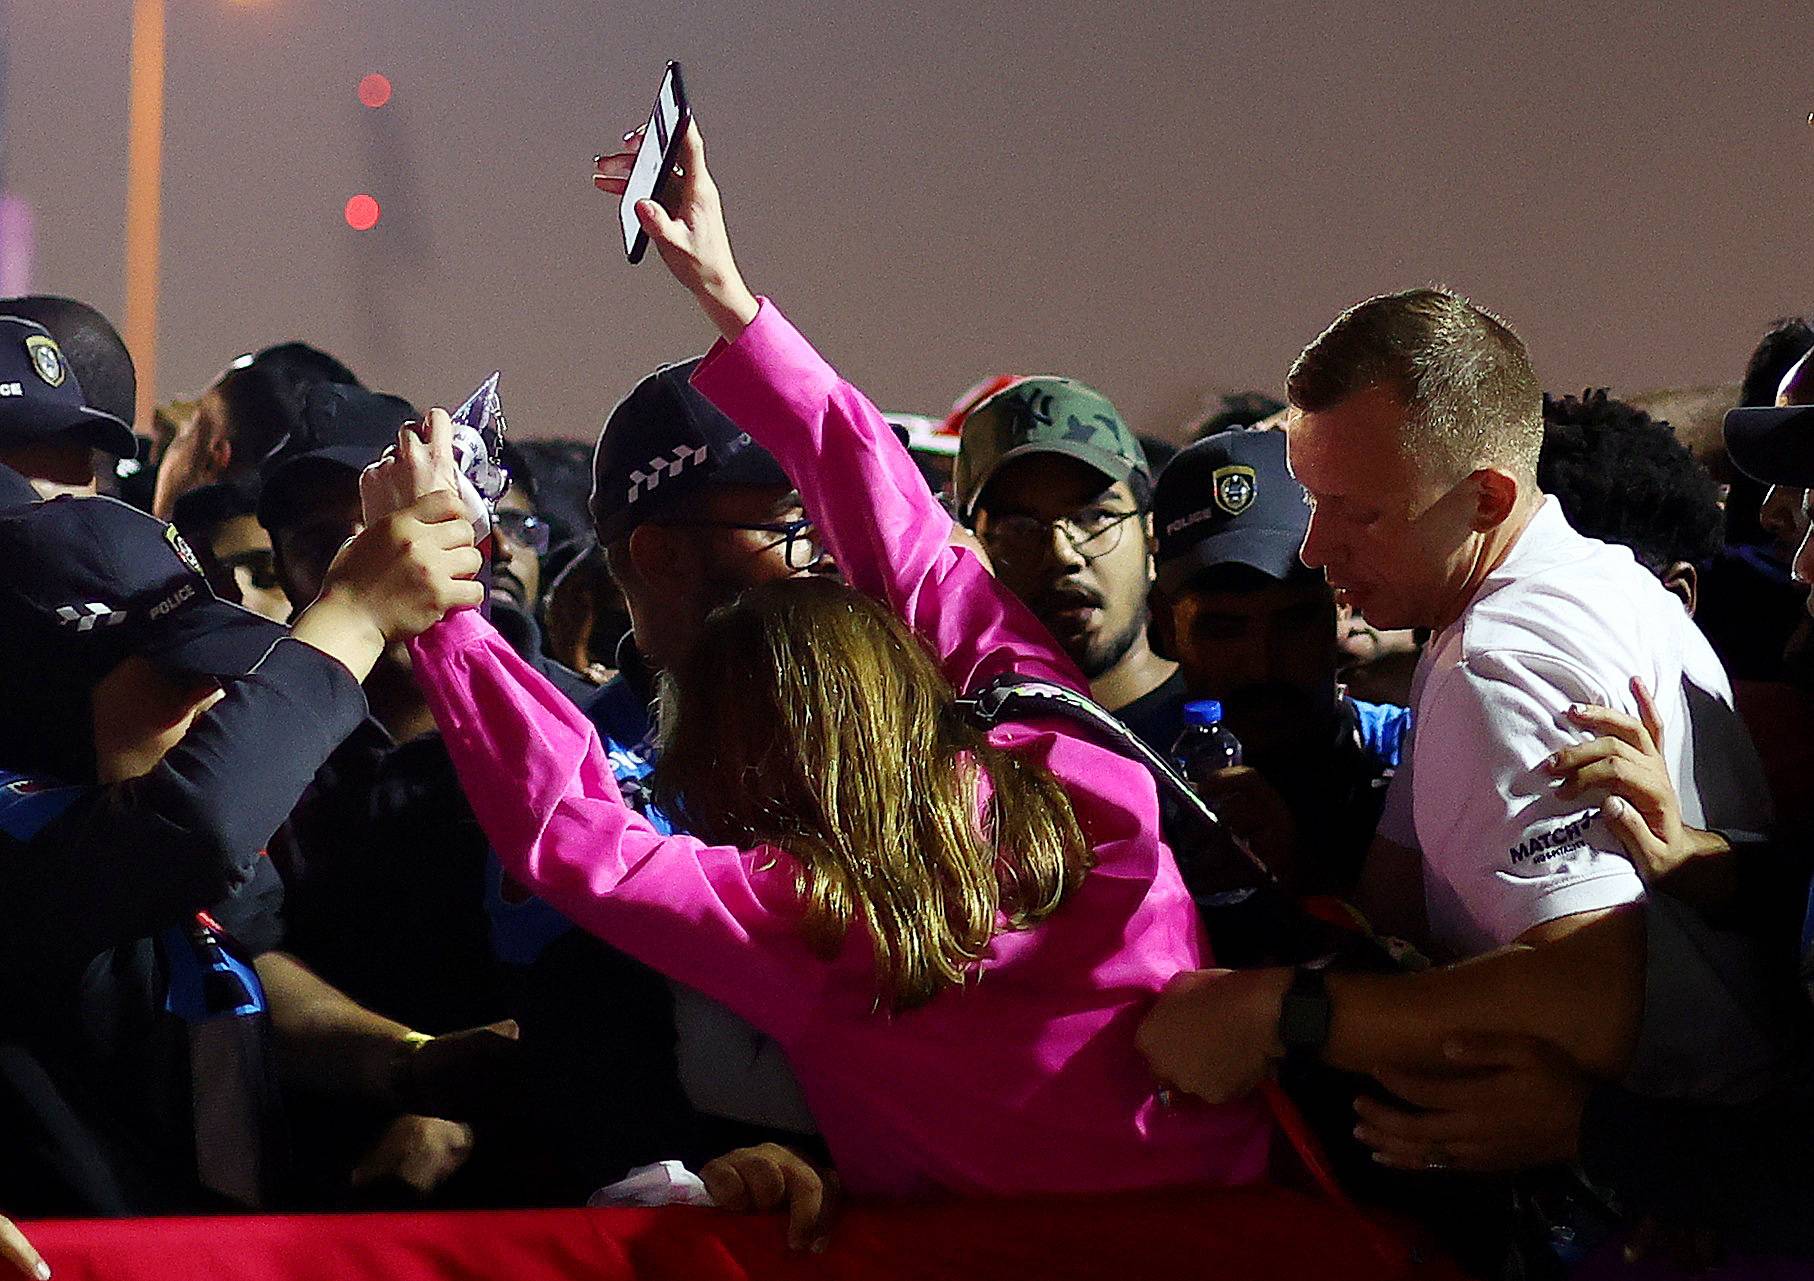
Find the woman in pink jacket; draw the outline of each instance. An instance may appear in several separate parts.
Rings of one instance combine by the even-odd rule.
[[[724,335],[694,375],[695,386],[782,462],[849,585],[796,579],[756,590],[714,615],[697,649],[664,675],[658,792],[690,835],[661,836],[622,800],[593,728],[474,612],[455,613],[412,643],[416,671],[476,813],[508,871],[577,923],[670,976],[721,1000],[785,1048],[848,1189],[873,1195],[1077,1193],[1257,1181],[1266,1169],[1272,1126],[1259,1100],[1164,1107],[1134,1045],[1136,1023],[1169,977],[1211,963],[1205,938],[1160,830],[1156,789],[1143,767],[1050,722],[975,730],[955,710],[956,695],[1009,671],[1088,689],[1080,673],[970,549],[953,545],[953,526],[874,407],[739,277],[696,127],[688,132],[672,217],[648,201],[638,211],[663,258]],[[446,419],[435,414],[430,446],[406,440],[395,459],[368,476],[368,504],[380,509],[433,485]],[[600,186],[619,191],[628,167],[624,155],[601,163]]]

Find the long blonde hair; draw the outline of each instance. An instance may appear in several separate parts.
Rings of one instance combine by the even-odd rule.
[[[661,682],[661,751],[653,782],[659,802],[697,837],[717,843],[778,846],[797,859],[803,934],[818,956],[835,957],[856,918],[872,938],[879,1003],[895,1010],[912,1008],[965,981],[998,931],[1023,929],[1053,913],[1080,882],[1092,859],[1066,792],[1043,766],[992,746],[958,711],[953,690],[911,631],[877,602],[841,584],[823,579],[791,579],[753,589],[709,617],[698,643]],[[978,783],[985,775],[993,788],[986,815],[980,812]]]

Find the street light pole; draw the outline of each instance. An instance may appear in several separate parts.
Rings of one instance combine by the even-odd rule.
[[[148,428],[156,401],[157,343],[165,62],[165,0],[134,0],[129,67],[129,146],[127,183],[124,336],[133,357],[137,376],[136,422]]]

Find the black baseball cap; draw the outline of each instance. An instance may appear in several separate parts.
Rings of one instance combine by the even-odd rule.
[[[1308,572],[1298,557],[1309,521],[1303,488],[1287,470],[1284,433],[1238,428],[1216,433],[1181,450],[1158,475],[1154,493],[1157,583],[1168,592],[1177,592],[1194,574],[1227,563],[1244,564],[1282,581]]]
[[[90,446],[126,460],[137,457],[138,443],[129,425],[119,417],[89,406],[74,372],[53,336],[44,326],[17,316],[0,315],[0,445],[12,446],[62,441]]]
[[[670,515],[680,500],[709,486],[794,486],[776,459],[692,386],[690,379],[702,358],[697,357],[662,367],[643,379],[610,413],[595,450],[590,512],[600,543],[611,543],[644,522]]]
[[[1724,419],[1723,432],[1730,460],[1742,473],[1762,483],[1802,489],[1814,488],[1814,406],[1738,408],[1728,412]]]
[[[297,428],[283,437],[260,464],[260,490],[257,509],[258,520],[268,531],[283,527],[297,519],[309,497],[299,482],[325,470],[357,474],[380,459],[406,423],[421,419],[413,405],[399,397],[378,393],[353,384],[319,383],[307,387]]]
[[[124,659],[137,655],[178,677],[217,679],[247,674],[288,630],[214,595],[193,552],[170,525],[113,498],[66,496],[0,512],[0,748],[13,760],[66,773],[92,758],[90,701],[94,687]]]

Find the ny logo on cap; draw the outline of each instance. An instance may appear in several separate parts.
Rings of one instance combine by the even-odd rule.
[[[677,446],[665,455],[659,455],[645,464],[645,469],[630,472],[631,483],[626,502],[633,504],[645,493],[649,493],[658,488],[663,478],[676,477],[688,467],[708,460],[710,451],[704,446]]]
[[[56,614],[60,625],[70,627],[79,633],[86,633],[98,627],[112,627],[123,623],[128,617],[125,612],[115,610],[103,603],[89,603],[84,605],[58,607]]]

